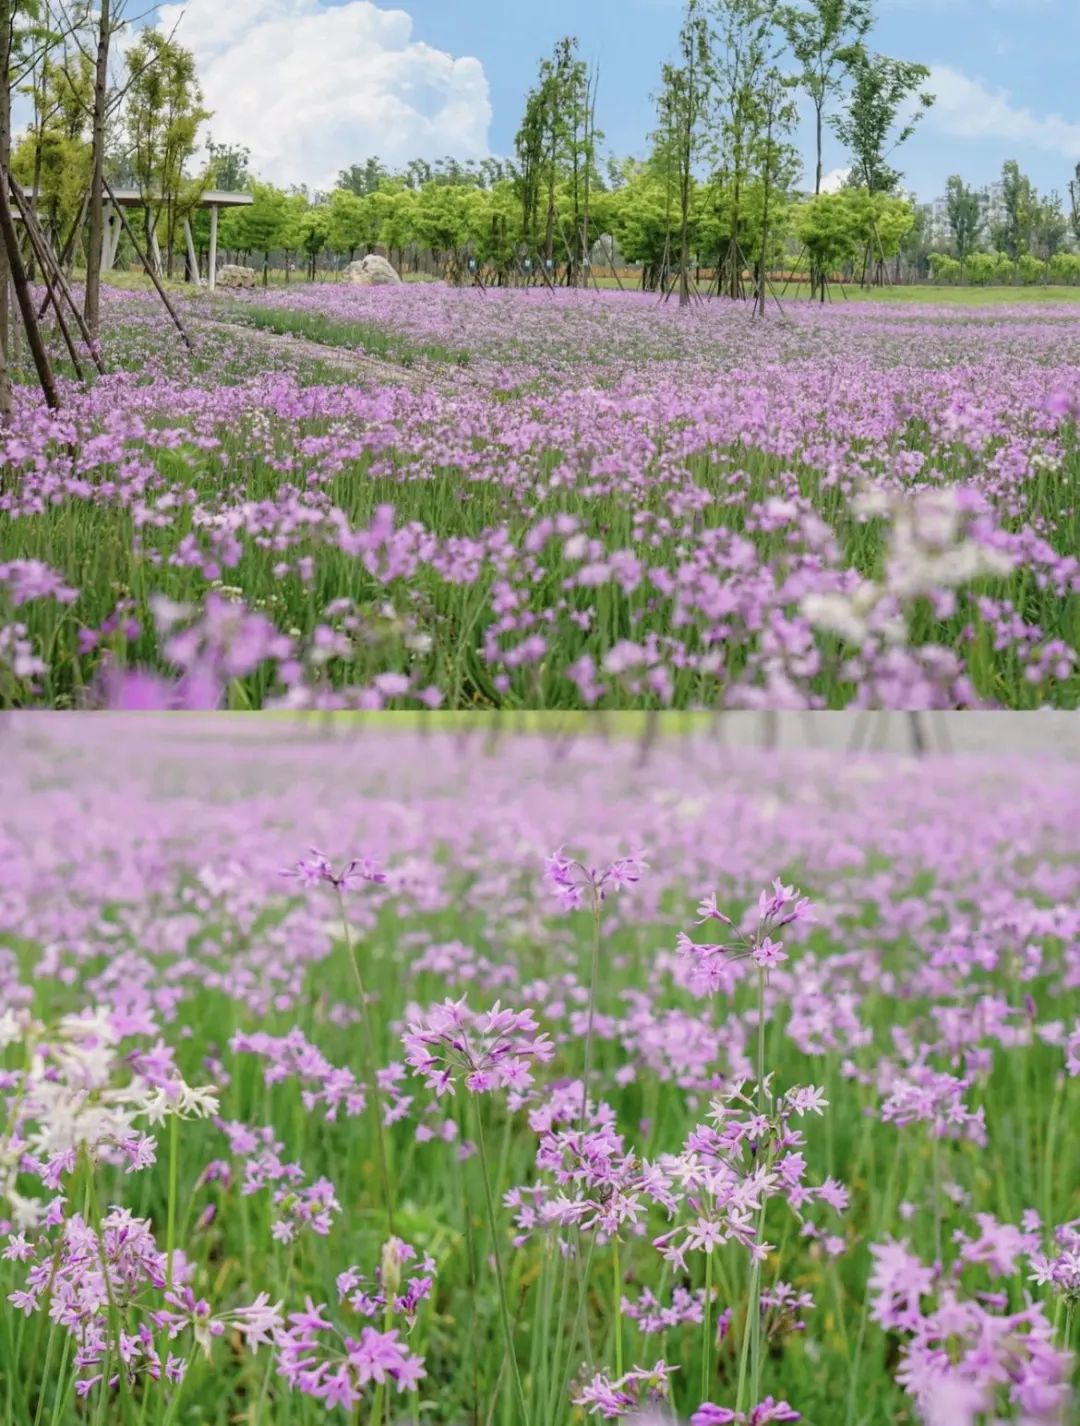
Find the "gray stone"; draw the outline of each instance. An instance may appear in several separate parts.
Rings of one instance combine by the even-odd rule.
[[[224,264],[217,270],[216,285],[222,288],[255,288],[257,275],[254,268],[235,264]]]
[[[366,286],[399,285],[403,282],[401,277],[386,258],[375,254],[369,254],[362,259],[349,264],[345,271],[346,281],[352,284]]]

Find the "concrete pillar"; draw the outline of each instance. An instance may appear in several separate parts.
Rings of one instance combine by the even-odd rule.
[[[150,225],[150,241],[152,260],[158,275],[162,276],[164,272],[161,253],[157,237],[156,228],[157,224],[156,215],[151,214]]]
[[[108,244],[108,269],[111,270],[115,265],[116,257],[122,232],[119,214],[114,209],[109,223],[105,230],[105,239]]]
[[[102,269],[108,271],[112,269],[115,258],[115,244],[114,229],[120,228],[112,202],[106,202],[103,207],[102,250]]]
[[[194,242],[189,218],[185,216],[183,226],[187,252],[189,268],[192,276],[192,280],[197,287],[202,285]]]
[[[216,283],[218,222],[219,210],[215,203],[210,209],[210,232],[208,266],[208,285],[211,292],[215,289]]]

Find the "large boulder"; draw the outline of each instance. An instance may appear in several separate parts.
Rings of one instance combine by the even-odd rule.
[[[216,285],[222,288],[252,288],[256,286],[257,275],[254,268],[235,264],[224,264],[217,270]]]
[[[351,284],[365,286],[388,285],[401,285],[402,279],[389,261],[384,257],[374,254],[369,254],[362,259],[349,264],[345,271],[346,280]]]

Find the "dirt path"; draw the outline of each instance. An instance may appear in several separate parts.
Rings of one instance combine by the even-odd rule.
[[[453,395],[462,386],[462,372],[455,370],[453,377],[427,369],[405,367],[356,350],[319,343],[301,335],[276,333],[270,330],[220,318],[212,318],[190,313],[185,315],[185,321],[193,330],[210,329],[242,337],[245,343],[302,360],[307,360],[385,385],[407,387],[417,392],[434,390],[443,395]]]

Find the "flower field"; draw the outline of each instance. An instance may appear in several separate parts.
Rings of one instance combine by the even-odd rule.
[[[761,321],[722,301],[681,311],[641,293],[296,285],[213,303],[205,296],[181,303],[197,349],[190,360],[150,295],[110,292],[104,346],[112,373],[84,392],[69,381],[55,422],[24,387],[10,436],[0,518],[0,701],[9,706],[392,708],[741,707],[841,708],[1076,707],[1080,699],[1080,457],[1076,441],[1080,324],[1069,305],[938,308],[875,303],[787,304]]]
[[[412,732],[276,720],[112,716],[7,719],[0,736],[0,876],[0,1423],[303,1426],[322,1421],[559,1426],[647,1413],[651,1422],[1068,1426],[1075,1418],[1080,1241],[1080,764],[1063,760],[732,750],[708,736],[636,741]],[[137,474],[134,457],[113,491],[67,495],[49,519],[131,519]],[[239,388],[188,401],[185,418],[208,434]],[[134,383],[105,423],[156,432]],[[253,462],[268,461],[276,421],[248,406]],[[245,394],[291,391],[298,406],[332,397],[265,375]],[[682,462],[677,436],[700,428],[672,423],[663,460]],[[635,421],[614,395],[613,431]],[[352,404],[392,398],[336,392]]]

